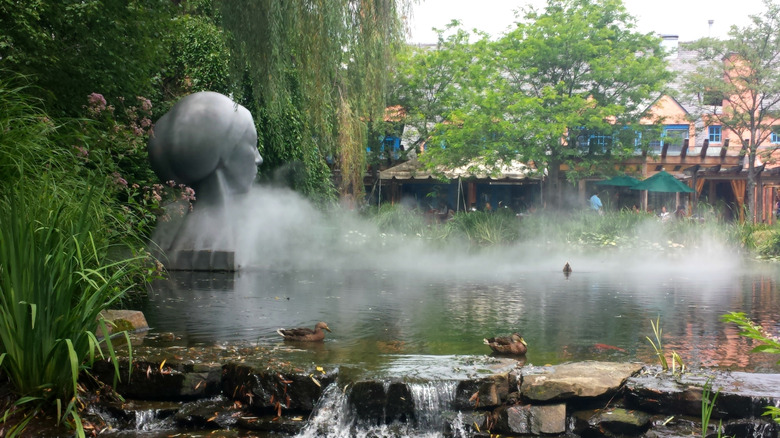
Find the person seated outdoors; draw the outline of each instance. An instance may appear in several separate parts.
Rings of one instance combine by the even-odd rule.
[[[669,212],[667,210],[665,206],[662,206],[660,211],[658,214],[658,216],[662,222],[663,222],[667,221],[670,217],[671,216]]]
[[[679,219],[683,219],[687,217],[687,214],[684,206],[680,205],[677,208],[675,212],[675,218],[679,220]]]

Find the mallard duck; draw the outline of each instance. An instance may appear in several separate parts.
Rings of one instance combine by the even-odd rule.
[[[308,342],[317,341],[322,341],[325,336],[324,330],[331,331],[327,324],[324,322],[318,322],[315,326],[314,330],[307,328],[277,329],[277,333],[282,336],[285,340],[296,341],[304,341]]]
[[[527,343],[519,333],[513,333],[509,336],[503,337],[496,337],[484,339],[483,343],[487,345],[496,353],[518,355],[524,355],[527,351]]]

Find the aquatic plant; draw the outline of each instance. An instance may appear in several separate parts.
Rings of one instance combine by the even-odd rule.
[[[755,246],[755,251],[759,259],[776,260],[780,257],[780,231],[775,227],[769,227],[764,225],[751,233],[752,241]]]
[[[376,225],[380,231],[390,233],[398,233],[409,236],[415,236],[419,234],[425,233],[428,226],[423,215],[400,204],[393,205],[393,204],[386,203],[376,207],[371,207],[367,212],[368,215]]]
[[[37,414],[50,407],[55,408],[58,422],[65,421],[74,426],[79,437],[84,437],[84,431],[79,415],[78,381],[80,372],[91,364],[97,354],[103,356],[101,345],[95,334],[99,327],[106,334],[106,323],[100,316],[100,312],[120,299],[127,289],[125,280],[134,268],[134,259],[107,261],[108,246],[91,232],[99,224],[93,200],[100,197],[92,192],[83,198],[78,210],[73,200],[51,195],[53,188],[40,192],[13,190],[3,196],[0,202],[0,367],[9,380],[18,400],[5,411],[2,422],[10,426],[9,436],[18,436]],[[110,339],[106,337],[107,352],[115,359]]]
[[[702,438],[706,438],[712,413],[715,406],[715,401],[719,394],[719,390],[716,390],[714,394],[712,394],[712,383],[710,378],[705,383],[702,389],[701,434]],[[717,429],[717,437],[721,437],[722,422],[719,422]]]
[[[667,360],[665,356],[662,341],[662,330],[660,324],[660,315],[655,322],[651,321],[650,320],[654,336],[656,340],[655,342],[648,336],[645,337],[650,343],[654,350],[658,358],[663,371],[668,371],[669,367]]]
[[[626,210],[607,212],[602,216],[585,211],[574,211],[550,213],[542,211],[518,219],[510,209],[500,209],[494,212],[461,212],[442,222],[427,220],[423,214],[399,205],[384,204],[367,210],[366,215],[372,219],[383,232],[423,238],[432,241],[465,241],[475,247],[498,245],[519,242],[551,248],[564,248],[568,251],[577,250],[646,250],[656,252],[679,252],[687,249],[708,248],[729,248],[729,252],[752,253],[765,260],[775,260],[780,258],[780,232],[773,226],[719,222],[712,217],[661,222],[655,216]]]
[[[467,238],[470,243],[477,245],[497,245],[509,243],[517,241],[519,237],[519,229],[520,225],[514,213],[510,211],[497,210],[496,212],[487,212],[479,211],[458,213],[449,221],[445,225],[451,236],[461,236]]]
[[[662,329],[660,325],[660,315],[654,323],[651,319],[651,326],[654,333],[655,341],[648,336],[646,338],[650,343],[654,350],[658,358],[663,371],[669,371],[669,363],[666,357],[662,342]],[[679,373],[685,373],[686,367],[680,355],[676,351],[672,351],[671,355],[672,361],[672,373],[677,375],[677,366],[679,366]]]

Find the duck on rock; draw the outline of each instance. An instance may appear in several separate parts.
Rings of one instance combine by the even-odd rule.
[[[314,330],[307,328],[277,329],[277,333],[282,336],[285,340],[294,341],[310,342],[323,341],[325,336],[324,330],[331,331],[327,324],[324,322],[318,322],[315,326]]]
[[[488,338],[483,340],[483,343],[489,346],[495,353],[515,355],[524,355],[527,351],[527,344],[521,335],[515,332],[509,336]]]

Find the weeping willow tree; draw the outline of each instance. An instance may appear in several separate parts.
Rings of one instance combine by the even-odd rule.
[[[383,116],[388,67],[403,39],[402,15],[409,6],[409,0],[303,0],[295,1],[259,0],[248,2],[221,0],[218,4],[223,26],[232,36],[233,68],[245,78],[244,91],[245,102],[257,109],[265,122],[260,125],[261,146],[266,168],[270,170],[292,161],[301,163],[303,169],[298,182],[303,184],[303,190],[311,195],[323,192],[330,183],[329,161],[341,175],[338,189],[341,196],[362,200],[365,165],[366,124]]]

